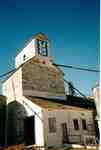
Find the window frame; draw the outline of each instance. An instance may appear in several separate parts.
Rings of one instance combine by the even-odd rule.
[[[44,40],[37,40],[37,46],[38,54],[44,56],[48,56],[48,41]],[[43,46],[43,45],[45,41],[45,46]]]
[[[73,119],[74,130],[79,130],[80,129],[78,119]]]
[[[54,117],[49,117],[48,120],[49,133],[56,133],[56,118]]]

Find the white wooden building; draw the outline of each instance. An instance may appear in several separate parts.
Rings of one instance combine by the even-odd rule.
[[[38,33],[29,43],[16,57],[16,70],[4,81],[3,86],[3,93],[7,98],[7,103],[8,107],[6,121],[6,145],[11,145],[23,143],[27,145],[35,144],[39,146],[48,146],[46,147],[54,146],[58,146],[65,143],[84,143],[84,136],[95,136],[94,128],[92,110],[71,106],[66,105],[65,100],[66,102],[66,97],[64,83],[63,74],[61,70],[57,67],[53,65],[52,59],[50,55],[48,38],[42,33]]]

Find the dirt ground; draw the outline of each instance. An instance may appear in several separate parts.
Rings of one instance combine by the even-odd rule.
[[[33,145],[31,148],[28,148],[22,144],[20,145],[12,146],[4,149],[0,149],[1,150],[41,150],[41,148],[40,147],[36,147],[36,149]],[[86,147],[84,148],[51,148],[48,150],[99,150],[99,146],[97,144],[96,149],[87,149]]]

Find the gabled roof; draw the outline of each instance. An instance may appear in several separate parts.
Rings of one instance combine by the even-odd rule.
[[[48,38],[44,33],[40,32],[36,34],[30,38],[30,39],[26,41],[23,47],[19,49],[16,55],[16,56],[29,44],[33,39],[40,40],[48,40],[49,42]]]
[[[33,37],[34,39],[43,40],[48,40],[48,38],[44,33],[40,32],[38,33]]]

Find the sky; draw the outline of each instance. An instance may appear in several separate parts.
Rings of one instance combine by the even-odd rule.
[[[55,63],[70,65],[94,69],[99,69],[99,60],[100,62],[99,53],[99,18],[100,14],[99,7],[99,0],[1,0],[0,3],[0,75],[14,68],[15,62],[15,57],[18,51],[24,47],[26,42],[34,35],[39,32],[43,32],[47,35],[51,42],[51,54]],[[75,87],[79,89],[83,93],[87,95],[91,95],[91,90],[99,81],[99,74],[97,73],[87,72],[69,69],[65,69],[61,68],[65,74],[65,78],[73,83]]]

